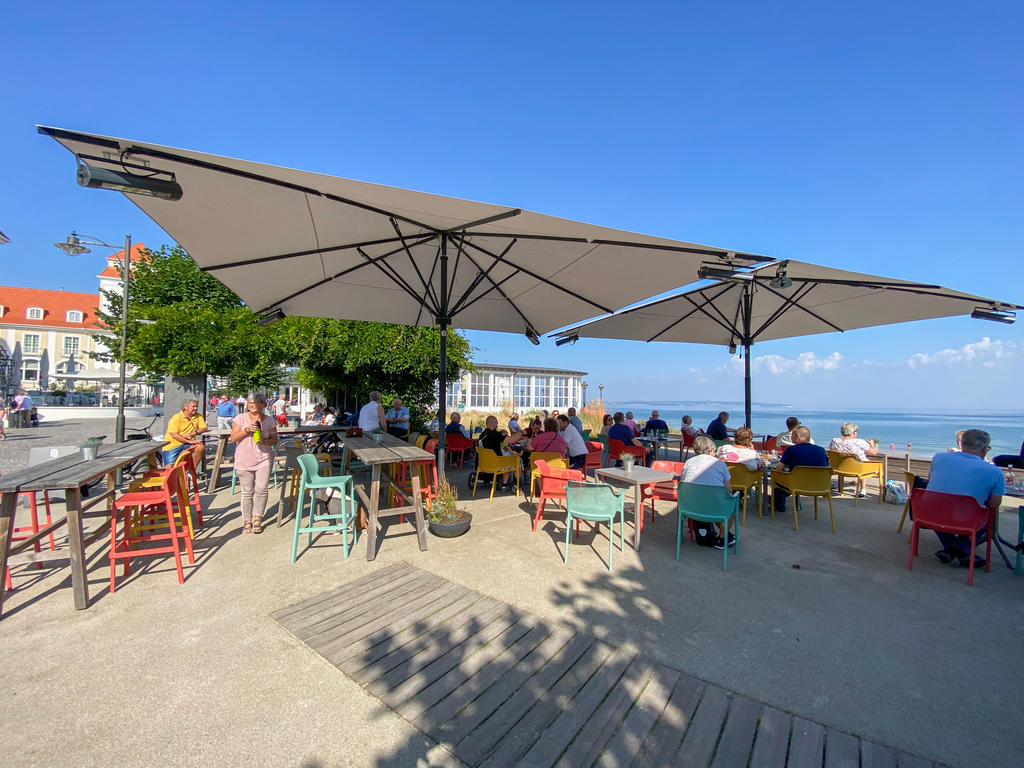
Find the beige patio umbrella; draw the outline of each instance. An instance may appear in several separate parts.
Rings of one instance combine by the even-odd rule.
[[[745,424],[751,424],[750,348],[755,342],[959,315],[1012,323],[1019,305],[977,296],[934,285],[841,270],[790,260],[754,268],[707,266],[701,270],[702,276],[718,278],[714,283],[629,309],[557,333],[562,344],[577,338],[603,338],[711,344],[728,346],[733,353],[738,345],[744,347],[745,373]]]
[[[446,383],[446,331],[447,327],[523,333],[537,344],[539,334],[624,307],[651,294],[652,286],[668,290],[694,282],[701,261],[756,264],[769,258],[607,228],[504,206],[474,202],[140,142],[38,126],[39,133],[53,137],[77,157],[80,184],[121,190],[188,251],[198,265],[236,292],[254,310],[269,317],[295,315],[352,319],[442,328],[438,418],[443,423]]]

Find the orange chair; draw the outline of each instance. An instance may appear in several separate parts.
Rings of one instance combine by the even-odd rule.
[[[974,553],[978,534],[987,524],[989,534],[987,538],[985,571],[990,572],[994,511],[980,505],[975,498],[966,495],[952,494],[917,488],[912,491],[911,498],[913,521],[907,568],[912,571],[913,558],[918,554],[919,530],[923,528],[953,534],[970,536],[968,587],[973,585],[974,565]]]
[[[585,482],[585,477],[582,471],[571,469],[559,469],[550,466],[547,461],[540,459],[537,463],[537,468],[540,472],[541,486],[540,494],[537,501],[537,507],[532,531],[536,531],[539,523],[542,518],[545,503],[549,500],[561,500],[566,499],[566,488],[569,481]]]
[[[641,487],[642,497],[642,503],[649,499],[651,503],[651,520],[653,523],[655,510],[654,503],[655,499],[662,500],[668,500],[676,503],[678,499],[677,488],[677,479],[660,483],[654,483]],[[664,460],[657,460],[652,463],[651,469],[672,473],[677,476],[681,474],[684,466],[684,462]],[[641,520],[641,532],[642,530],[642,518]]]
[[[602,459],[604,447],[600,442],[594,441],[587,441],[588,453],[586,457],[583,470],[586,475],[590,469],[602,468]]]
[[[445,463],[448,464],[449,458],[454,459],[457,454],[457,464],[460,470],[462,469],[465,456],[467,452],[472,452],[474,448],[474,444],[472,440],[463,436],[459,433],[446,434],[446,456]]]
[[[620,440],[609,438],[609,464],[618,460],[623,453],[630,453],[634,455],[637,463],[643,466],[646,460],[646,450],[642,447],[630,445],[628,446]]]
[[[772,436],[765,441],[762,449],[766,452],[770,452],[778,449],[778,440],[777,436]]]
[[[111,521],[111,545],[109,554],[110,570],[110,593],[115,591],[116,564],[119,559],[124,561],[123,576],[129,575],[129,562],[131,558],[148,555],[166,553],[173,553],[179,583],[184,583],[180,549],[180,542],[184,543],[190,565],[195,562],[190,533],[186,522],[189,506],[183,471],[180,467],[177,471],[169,473],[157,489],[129,492],[114,500]],[[152,524],[138,522],[137,518],[144,515],[152,517],[160,507],[166,520],[167,532],[155,532]],[[140,543],[166,541],[164,546],[141,548]],[[123,530],[121,540],[117,539],[117,527],[119,516],[122,521]]]
[[[695,439],[698,435],[689,433],[684,431],[682,434],[682,445],[685,449],[684,456],[684,460],[689,457],[690,450],[693,446]]]

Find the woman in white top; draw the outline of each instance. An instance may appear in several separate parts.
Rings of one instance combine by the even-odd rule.
[[[739,462],[744,464],[748,469],[757,470],[761,465],[758,453],[752,446],[753,434],[751,429],[747,427],[741,427],[736,430],[733,443],[724,445],[717,449],[716,457],[727,462]]]
[[[384,410],[381,404],[382,396],[379,391],[374,391],[369,394],[370,402],[363,406],[360,410],[358,417],[358,427],[364,431],[382,430],[386,422],[386,418]]]
[[[714,456],[716,443],[713,439],[705,435],[700,435],[695,438],[693,447],[695,455],[686,461],[679,482],[713,486],[723,486],[726,491],[731,493],[731,480],[728,468],[720,459]],[[726,532],[721,524],[714,523],[719,532],[719,541],[715,548],[720,549],[726,545],[723,536]],[[728,532],[728,546],[732,547],[735,542],[734,532]],[[735,527],[737,518],[733,517]]]

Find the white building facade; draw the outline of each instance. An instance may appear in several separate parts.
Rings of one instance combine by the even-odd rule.
[[[447,393],[447,410],[461,410],[495,412],[563,409],[585,405],[585,388],[583,384],[586,372],[559,369],[519,366],[504,366],[484,364],[474,364],[475,371],[449,383]]]

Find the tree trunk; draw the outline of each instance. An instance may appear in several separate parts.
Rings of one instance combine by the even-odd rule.
[[[209,418],[206,414],[207,405],[206,388],[206,377],[202,375],[185,377],[164,377],[163,431],[166,433],[169,420],[174,413],[179,412],[187,399],[194,398],[199,401],[199,411],[209,423]]]

